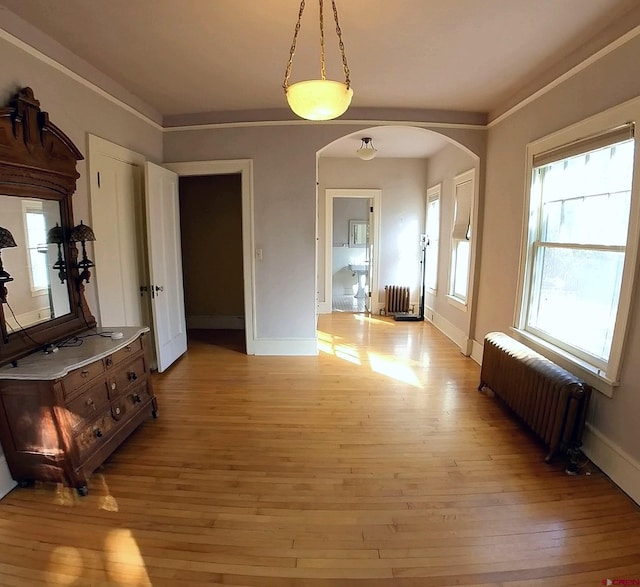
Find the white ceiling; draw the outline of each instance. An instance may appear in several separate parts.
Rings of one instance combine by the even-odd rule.
[[[564,59],[586,47],[592,38],[610,25],[624,21],[623,14],[638,16],[638,0],[336,0],[354,91],[352,108],[392,108],[492,113],[500,109],[532,81]],[[282,84],[300,1],[294,0],[0,0],[0,28],[5,8],[43,32],[124,87],[163,116],[205,113],[276,109],[285,108]],[[318,77],[318,3],[314,0],[307,0],[291,81]],[[325,28],[328,78],[341,79],[330,0],[325,0]],[[382,155],[384,140],[403,135],[396,129],[377,129],[369,134]],[[428,134],[407,136],[405,144],[428,138]],[[357,149],[361,136],[352,138]],[[352,153],[352,143],[342,149]]]

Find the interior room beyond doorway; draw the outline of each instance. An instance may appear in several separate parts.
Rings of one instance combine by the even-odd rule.
[[[242,218],[241,175],[237,173],[180,177],[180,217],[185,299],[185,306],[190,337],[196,336],[216,340],[212,333],[208,335],[202,331],[231,330],[244,331],[245,325],[242,238]]]

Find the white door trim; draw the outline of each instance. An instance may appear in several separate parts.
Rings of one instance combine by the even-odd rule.
[[[382,189],[337,189],[331,188],[325,190],[325,282],[324,302],[319,303],[319,313],[332,313],[332,259],[333,237],[333,204],[335,198],[363,198],[373,200],[373,224],[370,228],[370,234],[373,241],[373,266],[371,287],[372,295],[370,303],[372,313],[378,313],[382,305],[379,299],[379,280],[380,248],[381,208]]]
[[[203,161],[164,163],[163,166],[182,176],[215,175],[241,173],[242,205],[242,226],[244,289],[246,352],[250,355],[256,354],[256,341],[255,337],[256,327],[255,296],[255,268],[253,252],[254,247],[253,182],[253,162],[249,159],[237,159],[239,160]]]

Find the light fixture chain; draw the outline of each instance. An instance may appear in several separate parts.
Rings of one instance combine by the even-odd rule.
[[[286,94],[289,83],[292,68],[293,58],[295,52],[298,35],[301,27],[301,21],[304,10],[306,5],[305,0],[302,0],[300,6],[298,18],[293,37],[292,44],[290,50],[290,54],[286,69],[284,82],[283,83],[283,88]]]
[[[319,0],[319,12],[320,34],[320,42],[321,64],[321,79],[324,80],[326,79],[325,52],[324,35],[324,20],[323,16],[324,10],[323,0]]]
[[[334,0],[332,0],[332,6],[334,15],[334,19],[336,24],[336,31],[339,41],[339,46],[341,53],[345,78],[345,84],[348,89],[350,86],[350,72],[347,61],[346,56],[344,44],[342,40],[342,34],[339,22],[337,8]]]

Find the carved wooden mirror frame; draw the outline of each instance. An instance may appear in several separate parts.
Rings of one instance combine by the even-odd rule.
[[[48,344],[60,341],[81,331],[95,326],[96,322],[87,305],[84,294],[84,287],[78,276],[77,260],[78,252],[75,244],[70,241],[69,236],[74,226],[72,204],[72,198],[79,175],[76,169],[77,161],[82,160],[83,156],[70,139],[50,121],[47,113],[40,110],[40,103],[35,98],[31,88],[23,88],[11,100],[8,107],[0,108],[0,195],[24,198],[35,198],[59,201],[63,244],[70,312],[24,329],[8,332],[6,337],[0,336],[0,365],[12,362]],[[6,331],[4,304],[0,303],[0,329]],[[7,295],[10,301],[10,288]]]

